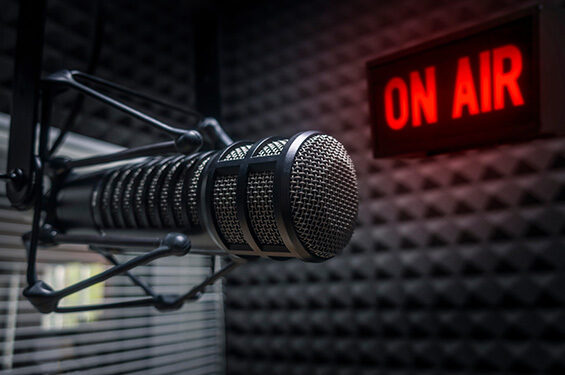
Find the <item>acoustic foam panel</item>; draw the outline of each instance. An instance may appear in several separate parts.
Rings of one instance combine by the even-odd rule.
[[[190,14],[190,2],[178,1],[157,2],[126,0],[101,1],[103,12],[103,35],[99,60],[94,74],[100,77],[180,105],[189,107],[194,106],[192,42],[192,30],[189,26]],[[75,69],[85,71],[89,63],[93,39],[97,1],[87,2],[64,0],[48,0],[43,57],[44,76],[61,69]],[[144,124],[91,99],[87,99],[73,129],[75,132],[125,146],[137,146],[164,139],[163,135]],[[0,112],[9,113],[10,109],[18,10],[17,0],[3,0],[0,15]],[[159,118],[185,128],[193,126],[193,119],[146,103],[130,101],[137,108],[143,108]],[[53,122],[54,126],[62,126],[76,95],[72,91],[59,97],[55,103]]]
[[[565,219],[565,140],[551,139],[412,160],[376,160],[372,159],[364,62],[374,57],[524,6],[522,1],[410,1],[380,2],[356,0],[352,1],[295,1],[259,3],[226,11],[223,27],[223,105],[227,130],[237,139],[279,134],[287,136],[301,130],[316,129],[331,134],[344,143],[356,163],[361,191],[360,213],[355,236],[343,254],[321,265],[296,262],[256,261],[240,268],[228,278],[226,292],[227,368],[230,374],[561,374],[565,371],[564,249]]]

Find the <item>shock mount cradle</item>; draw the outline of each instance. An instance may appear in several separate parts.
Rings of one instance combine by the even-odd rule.
[[[42,313],[65,313],[129,307],[153,306],[160,311],[169,311],[181,308],[185,302],[198,300],[204,289],[245,261],[235,256],[229,256],[230,260],[220,270],[214,270],[214,257],[229,255],[222,251],[191,251],[191,242],[187,235],[180,233],[170,233],[161,238],[142,238],[129,236],[91,235],[74,235],[61,233],[41,220],[47,196],[44,192],[44,175],[54,178],[64,175],[74,169],[142,157],[177,153],[189,155],[198,151],[203,144],[227,146],[233,142],[214,118],[202,118],[194,111],[164,102],[94,76],[76,71],[63,70],[50,75],[41,81],[41,109],[38,153],[33,155],[34,167],[32,171],[31,187],[25,187],[33,191],[28,202],[18,202],[21,208],[33,203],[34,212],[31,231],[23,236],[28,261],[26,274],[28,286],[24,290],[23,295]],[[52,156],[56,150],[48,150],[50,119],[53,100],[56,95],[67,89],[73,89],[140,120],[170,136],[172,140],[129,149],[110,154],[74,160]],[[59,290],[55,290],[37,277],[37,248],[55,246],[60,244],[87,244],[113,265],[107,270]],[[211,274],[184,294],[158,294],[148,285],[129,271],[136,267],[166,256],[183,256],[189,253],[211,255]],[[117,275],[124,275],[144,291],[145,297],[112,303],[60,307],[59,302],[66,297]],[[175,128],[162,122],[88,86],[88,82],[174,110],[196,117],[198,121],[198,131]],[[126,248],[154,248],[149,252],[138,255],[123,263],[118,261],[114,253],[127,253]],[[9,171],[4,178],[18,179],[18,172]]]

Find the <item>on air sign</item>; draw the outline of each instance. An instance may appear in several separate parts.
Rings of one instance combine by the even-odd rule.
[[[539,75],[537,35],[537,18],[532,13],[493,24],[487,25],[388,56],[371,61],[367,65],[374,151],[376,157],[408,154],[435,153],[529,138],[538,134],[540,125],[539,116]]]

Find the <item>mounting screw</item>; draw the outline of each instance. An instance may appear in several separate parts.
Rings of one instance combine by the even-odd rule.
[[[162,312],[168,311],[172,311],[180,309],[183,305],[184,301],[180,300],[178,295],[174,294],[161,294],[156,297],[154,301],[154,305],[156,309]]]
[[[26,181],[25,176],[22,170],[18,168],[16,168],[6,173],[0,174],[0,179],[4,179],[9,180],[13,184],[14,188],[18,190],[24,185],[25,181]]]
[[[179,233],[170,233],[165,236],[162,242],[162,244],[170,248],[173,254],[177,256],[182,256],[187,255],[191,248],[191,243],[187,236],[183,234]]]
[[[40,228],[39,235],[39,240],[42,246],[53,246],[58,244],[54,241],[58,233],[50,224],[45,224]]]

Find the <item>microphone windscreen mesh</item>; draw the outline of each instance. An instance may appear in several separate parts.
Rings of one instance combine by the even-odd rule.
[[[242,143],[234,144],[223,150],[195,154],[148,158],[140,162],[105,171],[98,179],[86,177],[83,189],[80,180],[70,180],[68,187],[59,188],[60,197],[72,196],[78,188],[90,201],[92,227],[100,229],[134,229],[179,230],[192,234],[200,246],[218,246],[236,255],[278,258],[296,257],[304,260],[317,261],[332,257],[348,243],[354,227],[358,201],[355,171],[352,162],[343,146],[334,138],[314,132],[304,132],[287,139],[267,138],[254,143]],[[89,225],[88,221],[76,219],[85,213],[68,208],[62,203],[63,210],[57,212],[58,220],[71,228],[75,222]]]
[[[290,181],[291,214],[296,232],[306,250],[322,258],[329,258],[345,247],[352,235],[357,214],[358,200],[358,191],[356,175],[353,163],[342,144],[332,137],[325,135],[317,135],[309,138],[300,146],[292,166]]]
[[[271,142],[268,143],[262,147],[257,151],[256,152],[254,156],[257,157],[271,156],[278,155],[281,153],[284,147],[288,140],[289,139],[281,139],[283,140],[278,140]]]
[[[236,146],[220,158],[220,163],[239,159],[246,171],[243,175],[226,169],[213,177],[212,190],[213,211],[218,231],[226,247],[233,250],[240,250],[245,254],[258,254],[247,242],[238,212],[243,207],[249,227],[249,232],[263,255],[289,253],[290,239],[284,240],[284,236],[289,236],[284,230],[295,233],[303,249],[313,256],[324,259],[331,258],[347,244],[353,232],[357,211],[358,202],[356,176],[353,164],[343,145],[328,135],[313,135],[302,140],[293,141],[298,149],[291,153],[289,147],[282,156],[289,139],[272,140],[254,149],[250,162],[258,162],[263,158],[275,157],[278,163],[289,166],[286,172],[276,172],[274,165],[257,168],[246,167],[243,161],[252,145]],[[275,201],[277,182],[288,187],[279,203]],[[277,204],[290,206],[288,216],[279,211]],[[246,187],[241,196],[237,196],[238,183]]]
[[[251,228],[258,240],[258,244],[262,247],[266,245],[284,246],[276,225],[273,199],[274,171],[264,171],[262,172],[250,172],[247,178],[247,189],[244,203],[247,207],[249,215]],[[214,213],[218,224],[218,228],[228,246],[247,247],[246,243],[237,214],[237,205],[236,192],[238,181],[238,175],[229,175],[225,176],[217,176],[214,181],[213,198]],[[257,158],[280,155],[288,139],[282,139],[269,142],[255,150],[252,158]],[[246,144],[235,148],[220,158],[220,161],[242,160],[246,157],[253,144]]]
[[[279,246],[285,246],[276,225],[275,212],[273,200],[274,190],[274,171],[266,171],[264,172],[251,172],[248,179],[247,196],[247,202],[251,224],[252,228],[256,235],[260,245]],[[255,152],[254,157],[263,157],[280,155],[288,139],[282,139],[270,142],[259,148]]]
[[[261,245],[272,245],[283,246],[283,241],[277,228],[275,218],[275,213],[273,199],[274,172],[270,171],[263,172],[251,172],[249,177],[247,189],[247,202],[251,224],[253,229],[257,236],[258,240]]]
[[[221,158],[222,161],[235,160],[239,160],[244,158],[249,150],[252,146],[252,144],[247,144],[236,148],[228,153],[228,154]]]
[[[230,175],[226,176],[220,176],[214,181],[213,198],[213,204],[219,228],[226,241],[232,245],[240,245],[245,244],[245,242],[238,219],[237,212],[236,187],[237,187],[237,175]]]

